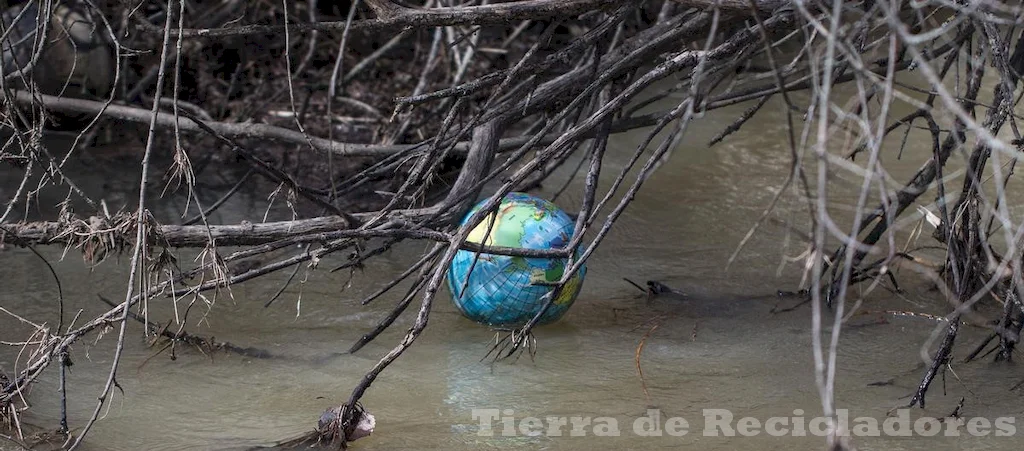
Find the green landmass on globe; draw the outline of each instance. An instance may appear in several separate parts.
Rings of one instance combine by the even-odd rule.
[[[545,302],[544,296],[557,287],[550,285],[562,279],[568,259],[562,258],[533,258],[488,254],[465,250],[459,250],[453,260],[447,274],[448,287],[454,304],[464,316],[479,323],[494,326],[519,326],[528,322],[543,309]],[[467,242],[495,246],[532,249],[560,249],[570,242],[575,223],[564,211],[549,201],[525,193],[509,193],[499,205],[497,212],[485,217],[468,235]],[[539,324],[551,323],[563,317],[577,297],[586,274],[586,266],[582,265],[566,283],[549,308],[539,320]],[[463,225],[484,206],[485,200],[469,211],[463,220]],[[576,249],[577,257],[583,246]]]

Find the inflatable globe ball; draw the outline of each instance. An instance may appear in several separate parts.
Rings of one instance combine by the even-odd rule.
[[[447,276],[448,287],[455,305],[464,316],[479,323],[491,326],[523,326],[544,308],[544,296],[557,287],[543,284],[556,282],[561,279],[568,263],[568,258],[531,258],[478,253],[471,250],[459,250],[450,265]],[[495,246],[534,249],[559,249],[569,244],[574,228],[574,221],[563,211],[551,202],[524,193],[510,193],[501,202],[496,213],[486,216],[468,235],[467,242]],[[583,264],[574,276],[569,279],[550,307],[540,319],[538,325],[556,321],[566,313],[580,291],[587,269]],[[462,221],[462,226],[484,206],[486,199],[470,210]],[[582,247],[576,249],[576,257],[581,253]]]

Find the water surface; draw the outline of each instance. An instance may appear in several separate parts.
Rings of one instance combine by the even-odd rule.
[[[785,260],[803,253],[805,242],[782,222],[807,232],[806,201],[789,193],[772,215],[779,220],[762,226],[726,271],[726,261],[787,178],[791,157],[778,103],[770,102],[764,112],[723,143],[710,149],[706,143],[748,105],[714,111],[695,123],[667,163],[651,178],[589,262],[589,275],[577,302],[563,321],[537,330],[537,358],[492,364],[481,360],[495,334],[459,316],[444,290],[438,295],[427,330],[411,349],[379,377],[361,402],[378,418],[376,432],[352,445],[362,450],[429,449],[697,449],[720,450],[821,449],[822,438],[811,436],[704,437],[703,409],[728,409],[738,417],[813,416],[822,411],[812,368],[810,307],[772,315],[772,308],[796,303],[773,293],[800,288],[802,263]],[[237,449],[268,444],[309,431],[324,408],[341,403],[375,361],[397,343],[411,324],[412,311],[356,355],[339,355],[389,311],[403,293],[403,287],[365,307],[357,302],[406,268],[425,245],[411,242],[373,260],[348,283],[348,273],[325,271],[340,262],[338,256],[323,260],[317,271],[300,270],[293,285],[269,309],[262,306],[288,277],[288,271],[245,283],[193,307],[187,318],[188,331],[240,345],[263,348],[280,357],[259,359],[179,348],[176,361],[146,344],[138,323],[131,324],[117,381],[125,393],[116,392],[85,442],[87,450]],[[906,403],[923,374],[921,347],[938,324],[926,319],[868,314],[855,317],[842,333],[835,402],[852,416],[885,419],[887,410]],[[957,377],[938,378],[929,393],[927,409],[915,409],[913,415],[945,416],[965,397],[965,416],[1022,416],[1024,390],[1008,390],[1024,376],[1015,366],[985,362],[953,365]],[[0,305],[31,320],[57,326],[56,286],[43,262],[26,249],[0,251]],[[123,300],[127,257],[87,268],[74,249],[61,261],[60,249],[40,249],[60,275],[66,304],[65,324],[81,311],[80,321],[105,310],[95,295]],[[608,417],[617,418],[620,436],[603,438],[588,428],[584,437],[480,437],[473,409],[509,409],[518,421],[527,416]],[[91,413],[109,368],[116,329],[97,340],[94,334],[73,347],[69,403],[71,426],[80,428]],[[948,309],[926,279],[904,268],[897,275],[905,293],[897,294],[878,287],[863,297],[862,311],[901,310],[944,315]],[[943,437],[856,437],[853,443],[864,450],[1019,449],[1019,437]],[[25,421],[52,428],[59,417],[56,371],[49,370],[33,388]],[[831,208],[839,225],[849,227],[861,178],[855,174],[837,170],[830,192]],[[690,432],[682,437],[638,437],[632,423],[651,409],[688,420]],[[882,156],[893,181],[905,181],[930,153],[928,140],[913,139],[898,160],[894,149]],[[252,193],[230,202],[212,221],[262,220],[267,193]],[[645,131],[636,131],[612,137],[605,175],[620,169]],[[659,298],[648,304],[624,279],[661,281],[687,293],[686,298]],[[132,176],[121,180],[96,172],[91,189],[101,197],[131,198]],[[164,323],[185,312],[188,300],[157,299],[150,302],[150,318]],[[955,354],[961,359],[986,333],[979,328],[964,327]],[[4,315],[0,340],[23,340],[28,328]],[[0,347],[0,364],[9,372],[22,366],[17,347]],[[580,180],[558,203],[570,209],[579,204]],[[634,360],[639,342],[649,332],[640,358],[648,395],[644,393]],[[909,219],[897,235],[902,247],[914,223]],[[0,180],[6,190],[18,180],[9,174]],[[550,182],[540,194],[549,197],[559,184]],[[195,254],[183,251],[180,261],[190,263]],[[927,229],[919,244],[931,244]],[[886,146],[896,149],[900,136]]]

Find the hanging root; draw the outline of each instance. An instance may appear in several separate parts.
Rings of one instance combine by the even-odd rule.
[[[488,351],[480,360],[481,362],[493,354],[493,358],[492,362],[498,362],[509,358],[515,356],[513,362],[517,361],[525,350],[528,354],[533,362],[537,349],[537,340],[531,329],[497,329],[495,335],[495,342],[490,347]],[[505,332],[503,336],[501,332]]]

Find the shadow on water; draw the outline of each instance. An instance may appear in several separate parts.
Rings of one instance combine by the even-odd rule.
[[[361,402],[378,419],[375,434],[352,444],[355,449],[677,449],[681,447],[716,450],[820,449],[823,439],[812,435],[706,436],[705,409],[726,409],[738,417],[811,417],[822,408],[814,380],[809,307],[774,314],[772,310],[797,304],[797,298],[777,296],[778,290],[796,290],[803,274],[799,263],[782,264],[803,251],[803,241],[788,228],[766,223],[725,272],[730,255],[782,183],[790,167],[784,129],[769,116],[755,117],[745,128],[711,151],[704,145],[741,107],[710,113],[644,188],[592,259],[582,293],[565,320],[537,329],[537,359],[522,358],[514,364],[481,362],[495,334],[461,317],[441,291],[425,334],[379,378]],[[175,358],[148,346],[140,324],[131,323],[118,380],[121,387],[84,443],[87,449],[122,450],[242,449],[269,444],[310,431],[323,409],[342,403],[367,370],[402,337],[412,322],[410,313],[355,355],[345,351],[394,307],[404,287],[364,307],[357,302],[402,271],[424,245],[407,243],[370,262],[347,289],[348,274],[301,270],[296,280],[270,308],[262,307],[289,275],[277,274],[247,282],[194,307],[185,323],[189,332],[242,346],[264,349],[273,359],[179,348]],[[921,377],[921,348],[937,324],[922,318],[887,317],[843,330],[835,401],[852,416],[884,420],[889,409],[906,402]],[[914,415],[946,416],[964,396],[969,416],[1020,416],[1024,390],[1007,390],[1022,376],[1010,366],[979,363],[953,366],[958,376],[932,388],[927,409],[914,411]],[[56,289],[42,262],[26,249],[0,250],[0,305],[36,322],[56,323]],[[97,293],[116,301],[124,296],[124,260],[86,267],[73,249],[63,260],[59,249],[39,249],[60,274],[69,314],[88,318],[106,308],[96,297]],[[85,340],[75,346],[69,403],[71,427],[80,427],[91,412],[109,368],[114,340],[109,332],[102,338]],[[932,437],[856,437],[859,449],[912,450],[951,449],[1018,449],[1019,438],[948,436]],[[925,280],[909,273],[900,274],[903,294],[876,289],[864,298],[864,310],[908,310],[943,315],[946,310]],[[504,420],[493,421],[495,436],[482,436],[480,415],[490,412],[521,426],[523,417],[589,417],[591,422],[582,436],[554,436],[502,435]],[[23,420],[38,425],[56,425],[59,414],[56,373],[46,372],[29,396],[33,407]],[[131,203],[135,166],[86,175],[86,188],[100,197]],[[682,436],[643,437],[634,433],[634,422],[651,408],[659,409],[662,427],[671,416],[687,419],[690,432]],[[213,221],[262,220],[266,193],[248,193],[227,204]],[[617,171],[643,135],[643,131],[613,136],[606,171]],[[165,323],[184,316],[185,303],[162,298],[150,301],[150,318]],[[656,280],[683,293],[650,300],[623,279]],[[806,213],[802,199],[784,199],[775,215],[798,229]],[[23,365],[17,346],[0,348],[0,365],[10,373]],[[29,329],[4,316],[0,340],[23,340]],[[958,342],[973,347],[985,332],[968,326]],[[840,209],[854,203],[853,190],[844,198],[841,180],[833,200]],[[896,160],[890,169],[898,180],[917,165]],[[594,424],[616,421],[618,434],[599,436]],[[928,147],[911,142],[903,158],[928,154]],[[163,217],[181,216],[179,203],[167,202]],[[569,194],[557,202],[571,210],[580,201]],[[0,174],[2,190],[18,181]],[[179,261],[189,262],[195,252],[183,251]],[[638,376],[638,355],[647,395]]]

